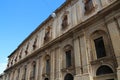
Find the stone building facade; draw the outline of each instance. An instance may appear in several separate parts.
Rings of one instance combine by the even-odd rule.
[[[9,60],[8,61],[7,69],[4,72],[4,80],[120,80],[120,0],[67,0],[57,9],[53,12],[57,15],[53,17],[51,16],[50,16],[42,23],[38,26],[38,28],[29,35],[18,47],[12,54],[8,56]]]

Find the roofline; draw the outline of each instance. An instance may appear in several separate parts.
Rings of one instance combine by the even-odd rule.
[[[29,33],[31,34],[27,36],[29,37],[25,38],[25,40],[23,40],[19,46],[7,57],[10,58],[23,44],[28,40],[29,40],[30,37],[32,37],[33,33],[34,34],[40,29],[44,27],[43,25],[47,23],[48,21],[52,19],[52,18],[51,14],[50,14],[47,19],[40,24],[32,33]],[[53,12],[57,14],[60,10],[61,10],[73,0],[68,1],[70,0],[66,1],[59,7]]]

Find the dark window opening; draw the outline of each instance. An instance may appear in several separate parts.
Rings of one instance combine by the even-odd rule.
[[[37,46],[36,47],[37,42],[37,38],[36,37],[33,45],[33,50],[35,50]]]
[[[113,70],[109,67],[104,65],[104,66],[99,67],[96,73],[96,75],[101,75],[113,73]]]
[[[64,79],[65,80],[73,80],[73,76],[71,74],[67,74]]]
[[[25,51],[26,56],[28,53],[29,44],[28,43]]]
[[[33,67],[33,77],[35,77],[36,69],[36,64],[34,64]]]
[[[66,67],[68,67],[72,66],[71,54],[71,50],[67,51],[66,52]]]
[[[102,37],[99,38],[94,40],[96,50],[97,58],[101,58],[106,56],[105,48],[104,44],[103,39]]]
[[[68,19],[67,15],[65,15],[62,21],[62,28],[64,29],[68,24]]]
[[[44,42],[45,42],[49,41],[50,37],[50,31],[51,27],[49,25],[45,30]]]
[[[93,4],[92,0],[85,0],[85,9],[86,13],[87,13],[93,10],[94,7]]]
[[[47,78],[45,78],[45,80],[50,80]]]
[[[50,59],[47,59],[46,62],[46,73],[49,74],[50,74]]]
[[[26,80],[26,73],[27,69],[25,65],[24,72],[24,73],[23,77],[24,75],[23,80]]]

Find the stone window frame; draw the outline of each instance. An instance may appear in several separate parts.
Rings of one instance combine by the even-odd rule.
[[[28,53],[28,51],[30,43],[28,42],[26,45],[25,55],[29,54]]]
[[[106,56],[106,52],[105,47],[104,43],[105,45],[103,38],[104,37],[100,37],[94,40],[95,48],[97,56],[97,58],[107,57]]]
[[[34,40],[33,47],[32,45],[34,51],[37,47],[38,36],[36,36],[36,38]]]
[[[47,55],[45,57],[45,70],[46,74],[50,74],[50,57],[51,56]],[[49,64],[47,64],[47,60],[49,60]],[[47,73],[47,69],[49,68],[49,71]]]
[[[94,10],[95,12],[95,6],[96,8],[94,0],[83,0],[84,6],[84,10],[85,10],[84,14],[86,15],[91,14]],[[93,7],[89,7],[87,11],[86,9],[88,8],[85,8],[91,5]]]
[[[36,69],[37,65],[36,67],[36,61],[33,61],[31,65],[32,68],[30,74],[30,80],[34,80],[35,78],[36,73]]]
[[[64,77],[64,80],[74,80],[74,78],[73,74],[69,73],[66,73]]]
[[[114,71],[110,66],[106,65],[102,65],[98,67],[96,71],[96,76],[101,76],[102,75],[114,73]],[[112,71],[109,73],[105,73],[101,74],[99,71],[101,67],[102,69],[102,67],[106,67],[110,69],[109,71]]]
[[[49,41],[52,37],[52,30],[50,29],[52,29],[50,25],[45,28],[45,29],[44,42],[45,43]]]
[[[94,40],[98,38],[103,37],[104,46],[105,48],[106,54],[105,58],[106,57],[109,57],[111,53],[110,46],[110,41],[108,36],[106,32],[102,30],[98,30],[94,31],[90,36],[91,40],[91,57],[92,61],[96,60],[101,59],[101,58],[97,58],[97,55],[95,47]],[[102,59],[103,58],[104,58],[103,56]]]
[[[23,48],[22,48],[19,53],[19,60],[22,58]]]
[[[42,76],[49,79],[50,75],[50,72],[51,68],[50,70],[51,64],[51,62],[50,55],[46,54],[48,55],[45,55],[43,59],[44,63],[44,67]],[[47,63],[46,65],[48,58],[49,60],[49,71],[47,73],[46,69],[47,71]]]
[[[16,63],[18,58],[18,54],[16,54],[14,61],[15,59],[15,63]]]
[[[115,75],[116,77],[116,70],[113,65],[109,64],[103,64],[101,65],[100,65],[96,67],[95,66],[94,73],[94,79],[102,79],[102,77],[107,77],[105,76],[109,77],[110,76],[113,80]],[[97,72],[100,67],[103,67],[101,66],[106,66],[110,68],[113,72],[114,73],[110,73],[101,75],[97,75]],[[112,77],[113,75],[113,79]]]
[[[69,19],[68,14],[69,16],[69,11],[64,11],[63,15],[61,19],[62,20],[61,23],[61,28],[62,30],[66,29],[69,25]]]
[[[73,46],[69,44],[68,43],[65,47],[64,45],[63,51],[64,49],[64,53],[63,56],[65,61],[62,62],[64,62],[64,66],[66,69],[73,68],[75,64],[74,55]],[[71,66],[67,67],[66,58],[66,52],[70,50],[71,52]]]

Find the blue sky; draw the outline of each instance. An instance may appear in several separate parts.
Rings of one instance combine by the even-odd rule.
[[[56,9],[63,3],[66,1],[64,0],[0,0],[0,74],[6,68],[7,60],[7,56],[11,54],[24,39],[35,29],[36,29],[38,25],[42,22]]]

